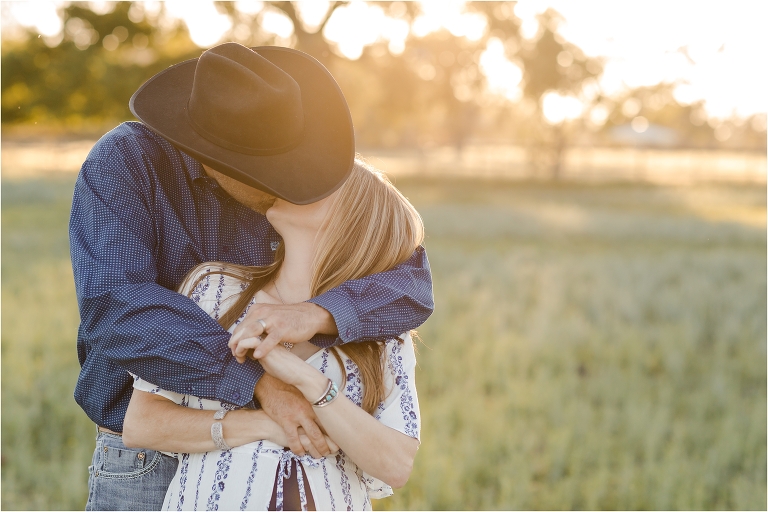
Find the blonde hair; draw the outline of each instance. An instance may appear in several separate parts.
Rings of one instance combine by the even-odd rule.
[[[311,296],[317,296],[345,282],[388,270],[406,261],[424,240],[424,227],[420,215],[410,203],[392,184],[384,174],[357,157],[350,175],[339,189],[320,231],[313,260]],[[342,350],[358,366],[363,386],[363,409],[371,414],[384,397],[382,350],[384,339],[346,343]],[[249,284],[234,304],[220,317],[219,322],[226,329],[241,316],[254,294],[277,276],[284,258],[284,246],[280,243],[273,264],[261,267],[228,266],[239,270],[238,275]],[[338,349],[332,346],[332,352],[338,361],[346,378],[345,370]]]
[[[395,188],[384,174],[361,160],[356,160],[350,175],[340,189],[328,213],[315,251],[311,289],[314,295],[319,295],[347,281],[388,270],[407,260],[423,241],[424,231],[422,219],[410,202]]]

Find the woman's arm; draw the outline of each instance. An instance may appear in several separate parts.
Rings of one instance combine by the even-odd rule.
[[[348,399],[339,391],[340,395],[327,406],[314,408],[316,414],[328,436],[338,441],[339,446],[363,471],[395,488],[403,487],[410,476],[419,441],[383,424]],[[289,384],[296,386],[309,401],[317,400],[327,388],[328,378],[319,371],[279,345],[260,360],[267,372]]]
[[[134,388],[124,422],[123,441],[127,447],[142,447],[157,450],[181,453],[199,453],[217,449],[211,437],[211,428],[214,411],[193,409],[181,406],[162,396]],[[225,442],[230,446],[234,447],[261,440],[268,440],[282,446],[288,446],[287,438],[283,429],[261,410],[240,409],[229,412],[222,421]],[[339,450],[332,441],[327,440],[332,451]],[[306,446],[311,444],[307,438],[301,441]]]

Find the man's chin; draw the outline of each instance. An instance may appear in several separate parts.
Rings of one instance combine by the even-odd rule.
[[[252,208],[263,215],[266,215],[267,210],[272,207],[277,197],[271,196],[265,196],[263,200],[259,201],[259,203]]]

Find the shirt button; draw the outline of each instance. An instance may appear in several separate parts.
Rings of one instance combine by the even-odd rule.
[[[379,329],[379,334],[382,334],[384,330],[381,326]]]
[[[233,397],[236,401],[237,400],[240,398],[240,393],[236,391],[237,392],[234,392]]]
[[[223,246],[222,248],[222,252],[225,253],[229,253],[229,246]]]
[[[349,326],[346,330],[346,334],[347,336],[351,336],[351,329]]]

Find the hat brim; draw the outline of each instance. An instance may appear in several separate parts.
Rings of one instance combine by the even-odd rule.
[[[257,47],[252,49],[290,75],[300,85],[304,122],[303,140],[295,147],[285,153],[255,156],[236,152],[217,145],[198,134],[189,123],[186,111],[192,88],[197,58],[174,65],[152,77],[134,93],[129,104],[130,111],[144,124],[186,153],[227,176],[295,204],[309,204],[328,196],[341,186],[351,172],[355,150],[352,120],[346,101],[336,81],[322,64],[305,53],[283,47]]]

